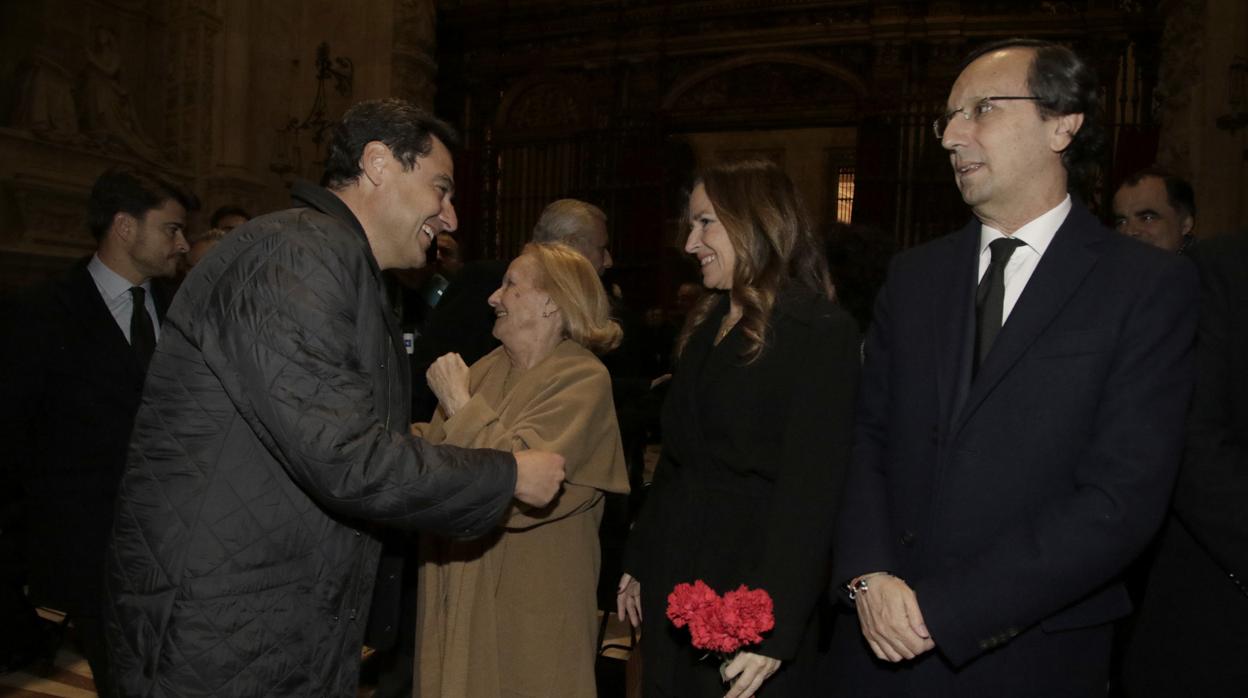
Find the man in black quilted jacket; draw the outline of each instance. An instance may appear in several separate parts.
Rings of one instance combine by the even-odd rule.
[[[562,457],[539,451],[509,453],[431,446],[410,435],[408,364],[401,335],[383,290],[381,270],[422,266],[431,239],[455,227],[450,128],[401,100],[380,100],[355,105],[333,131],[323,188],[297,182],[293,189],[295,208],[260,217],[238,228],[193,269],[175,299],[151,364],[119,493],[106,570],[104,616],[117,687],[124,696],[355,696],[358,662],[380,545],[375,534],[380,525],[474,537],[491,530],[514,500],[540,507],[555,497],[563,477]]]

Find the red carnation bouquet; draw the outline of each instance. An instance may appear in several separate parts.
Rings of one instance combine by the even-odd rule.
[[[701,580],[678,584],[668,596],[667,616],[677,628],[688,627],[694,647],[725,656],[731,655],[747,645],[757,644],[763,640],[762,634],[773,629],[775,624],[773,600],[765,590],[748,588],[744,585],[720,596]]]

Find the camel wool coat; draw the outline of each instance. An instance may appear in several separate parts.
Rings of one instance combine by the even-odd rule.
[[[627,492],[627,475],[607,370],[590,351],[566,339],[544,361],[526,371],[514,367],[501,346],[470,367],[470,400],[448,420],[439,411],[431,424],[415,424],[412,429],[432,443],[519,450],[535,447],[564,455],[567,474],[561,495],[548,506],[537,510],[515,503],[500,527],[482,538],[466,541],[433,536],[422,538],[415,676],[415,697],[470,696],[474,698],[507,698],[527,696],[582,698],[595,695],[596,584],[600,568],[598,529],[603,513],[603,492]]]

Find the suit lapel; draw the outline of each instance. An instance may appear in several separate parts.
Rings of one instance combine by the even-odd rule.
[[[948,426],[959,412],[968,392],[971,342],[975,330],[971,322],[978,258],[978,245],[981,223],[973,219],[960,231],[945,239],[944,262],[933,273],[936,291],[932,296],[934,344],[938,352],[936,382],[941,413],[939,424]]]
[[[87,263],[83,261],[75,265],[60,288],[59,301],[63,306],[65,317],[77,319],[67,330],[88,339],[98,357],[104,360],[106,371],[108,366],[141,379],[137,358],[108,308],[87,268]]]
[[[958,428],[963,425],[1056,317],[1079,287],[1083,279],[1095,264],[1098,255],[1089,249],[1089,244],[1105,234],[1092,216],[1080,205],[1076,204],[1058,230],[1028,282],[970,387],[964,410],[960,414]]]

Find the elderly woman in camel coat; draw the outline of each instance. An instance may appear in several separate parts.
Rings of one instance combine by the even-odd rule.
[[[488,300],[496,315],[494,333],[503,345],[468,368],[455,353],[440,357],[427,372],[430,386],[440,401],[433,423],[412,425],[415,432],[434,443],[515,450],[539,448],[560,453],[566,458],[567,478],[560,495],[547,507],[536,509],[515,504],[499,528],[484,538],[466,541],[426,536],[421,545],[415,681],[417,697],[467,696],[485,698],[512,696],[581,697],[595,695],[596,586],[601,561],[597,535],[606,492],[627,492],[628,484],[608,373],[594,354],[617,346],[622,332],[610,318],[608,300],[590,262],[569,247],[557,244],[531,244],[510,264],[501,286]]]

